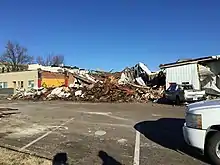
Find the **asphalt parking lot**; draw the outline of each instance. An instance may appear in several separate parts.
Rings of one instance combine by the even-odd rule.
[[[204,159],[190,148],[184,145],[182,134],[182,125],[184,122],[184,107],[175,107],[168,105],[162,105],[150,103],[146,104],[111,104],[77,103],[61,101],[41,102],[25,102],[17,101],[13,102],[1,102],[0,107],[18,108],[22,113],[11,116],[0,120],[1,125],[0,130],[0,145],[7,146],[20,151],[31,152],[52,159],[60,159],[67,157],[69,164],[78,164],[83,165],[92,164],[96,165],[105,164],[109,164],[113,165],[120,164],[132,165],[171,164],[186,164],[190,165],[201,164],[206,164]]]

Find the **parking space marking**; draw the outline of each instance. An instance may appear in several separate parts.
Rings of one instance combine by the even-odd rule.
[[[97,115],[102,115],[107,116],[113,114],[110,112],[94,112],[82,111],[78,111],[78,112],[86,114]]]
[[[22,151],[35,143],[42,139],[50,134],[54,131],[55,131],[60,128],[62,127],[74,119],[75,118],[72,118],[68,120],[60,125],[56,127],[50,131],[47,132],[41,136],[36,139],[32,141],[26,145],[19,149],[19,151]]]
[[[138,131],[136,131],[135,147],[134,152],[134,160],[133,165],[139,165],[140,151],[140,132]]]
[[[112,115],[106,115],[109,117],[115,119],[121,120],[130,121],[130,119],[125,118]]]
[[[82,124],[95,125],[109,126],[118,127],[133,128],[133,124],[127,125],[129,124],[116,124],[108,123],[98,122],[94,122],[80,121],[75,120],[74,123]]]
[[[112,113],[110,112],[95,112],[81,111],[77,111],[85,114],[96,115],[101,115],[106,116],[111,118],[120,120],[131,121],[130,119],[125,118],[117,116],[112,115]]]

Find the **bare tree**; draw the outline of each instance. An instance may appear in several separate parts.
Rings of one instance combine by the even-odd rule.
[[[17,43],[14,43],[10,41],[8,41],[5,48],[6,49],[5,51],[0,57],[1,62],[7,63],[8,66],[10,66],[12,71],[18,71],[20,66],[23,65],[31,63],[33,61],[33,57],[29,55],[28,54],[27,49],[21,46]]]
[[[51,66],[53,65],[58,66],[64,63],[64,56],[62,55],[49,55],[45,58],[41,57],[43,56],[39,56],[36,58],[36,62],[41,65],[47,66]]]
[[[53,57],[50,53],[46,58],[44,63],[45,63],[46,66],[50,66],[53,65],[53,60],[52,62]]]
[[[43,62],[45,62],[43,58],[41,56],[37,56],[39,57],[36,57],[36,62],[41,65],[45,65],[45,63]]]
[[[64,56],[62,55],[56,55],[52,57],[52,61],[53,65],[57,65],[57,66],[64,63]]]

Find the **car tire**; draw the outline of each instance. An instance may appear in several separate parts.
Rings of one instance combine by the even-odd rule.
[[[180,105],[180,100],[179,96],[176,96],[176,100],[175,101],[176,105]]]
[[[208,139],[206,147],[206,152],[208,157],[213,164],[218,165],[220,164],[220,153],[218,155],[217,152],[216,146],[218,148],[219,152],[220,152],[220,132],[216,132],[215,134]]]

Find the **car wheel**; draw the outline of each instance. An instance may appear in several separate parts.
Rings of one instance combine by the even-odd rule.
[[[176,102],[175,100],[176,104],[176,105],[180,105],[180,100],[179,96],[176,96]]]
[[[216,133],[208,139],[206,150],[206,152],[210,160],[213,164],[219,165],[220,163],[220,132],[218,132]]]

